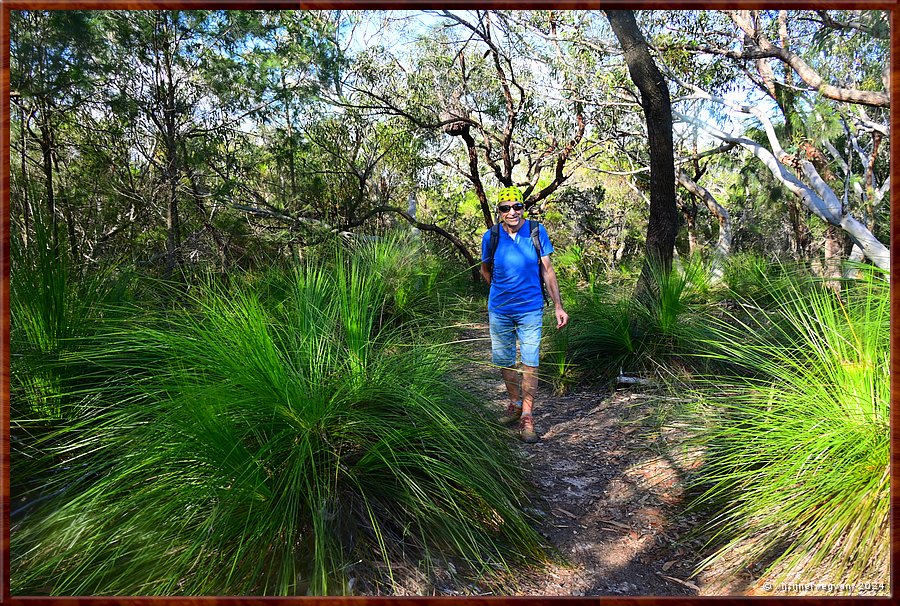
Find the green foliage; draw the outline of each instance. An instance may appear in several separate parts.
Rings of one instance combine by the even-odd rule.
[[[576,289],[579,282],[591,284],[597,281],[601,269],[597,259],[589,257],[587,247],[577,244],[573,244],[563,250],[554,253],[554,268],[561,283],[565,283],[569,286],[565,291],[572,292]]]
[[[571,329],[570,324],[557,330],[555,315],[546,315],[542,330],[543,338],[539,375],[540,379],[550,384],[556,394],[564,394],[583,377],[572,358],[570,351],[570,341]]]
[[[740,301],[752,303],[755,307],[772,308],[781,304],[787,290],[800,288],[802,284],[810,285],[811,277],[807,270],[800,265],[787,263],[773,262],[766,258],[752,253],[738,253],[727,258],[723,268],[722,281],[729,291],[728,296]]]
[[[802,578],[822,578],[824,574],[848,583],[887,577],[889,550],[889,290],[886,278],[875,271],[858,282],[845,284],[840,298],[828,289],[797,286],[779,290],[777,311],[755,313],[747,317],[727,316],[716,324],[707,348],[740,370],[737,374],[697,382],[698,407],[692,422],[699,442],[705,449],[705,462],[692,482],[703,491],[694,505],[713,507],[718,512],[705,528],[714,533],[716,552],[701,564],[704,568],[727,557],[735,568],[761,562],[768,568],[761,575],[773,579],[796,573]]]
[[[14,517],[23,501],[30,502],[60,489],[60,484],[49,470],[61,462],[66,447],[59,444],[59,437],[67,434],[67,440],[78,440],[77,431],[68,435],[68,430],[92,404],[77,394],[103,381],[82,357],[84,340],[103,340],[102,327],[118,315],[115,309],[127,304],[131,297],[130,274],[118,268],[96,268],[80,273],[64,252],[53,251],[47,218],[41,212],[33,217],[34,231],[30,240],[25,241],[21,232],[14,231],[11,241],[9,390],[10,478],[11,503]],[[81,474],[85,471],[77,464]]]
[[[695,340],[702,334],[702,318],[707,304],[708,292],[707,275],[710,269],[697,261],[670,272],[653,271],[652,276],[654,296],[646,298],[632,298],[633,286],[599,287],[579,293],[569,313],[575,320],[567,337],[567,372],[578,372],[587,378],[607,378],[616,376],[620,372],[654,372],[666,366],[680,366],[685,355],[692,351]],[[572,363],[577,367],[574,371],[568,368]]]
[[[572,237],[577,241],[586,238],[596,238],[602,234],[604,229],[611,219],[609,211],[605,207],[606,189],[601,183],[591,188],[584,189],[566,188],[554,199],[553,207],[558,208],[560,213],[568,219],[573,230]]]
[[[882,90],[881,73],[889,54],[888,50],[889,40],[888,29],[889,13],[881,10],[869,10],[867,11],[827,11],[839,22],[856,22],[862,25],[861,29],[838,29],[822,28],[814,32],[810,37],[809,51],[812,58],[810,64],[829,80],[835,80],[842,74],[850,77],[849,83],[864,90]],[[860,61],[864,56],[867,61]]]
[[[126,275],[109,268],[92,269],[81,275],[65,253],[54,251],[48,220],[42,212],[34,216],[34,238],[26,244],[19,233],[11,239],[10,322],[11,386],[14,397],[13,410],[20,419],[37,417],[58,418],[62,416],[59,391],[64,383],[77,377],[81,371],[77,365],[62,363],[61,358],[78,348],[77,340],[96,334],[99,325],[110,312],[109,305],[126,297]]]
[[[452,363],[446,348],[407,328],[415,309],[433,311],[416,302],[417,287],[410,286],[402,302],[396,285],[418,279],[409,250],[376,241],[349,252],[337,248],[325,263],[309,263],[258,283],[232,279],[227,286],[210,279],[179,296],[186,307],[108,327],[109,339],[84,350],[81,356],[107,375],[107,381],[68,396],[80,398],[83,415],[53,435],[59,458],[49,471],[60,489],[15,523],[11,533],[12,593],[180,595],[225,594],[336,594],[352,592],[350,578],[369,590],[390,591],[403,569],[429,567],[435,557],[457,557],[487,583],[512,582],[506,572],[513,565],[535,564],[545,559],[543,543],[522,513],[526,488],[507,434],[446,379]]]
[[[40,101],[42,110],[69,108],[83,102],[91,77],[96,75],[98,66],[93,51],[98,40],[99,33],[89,11],[77,10],[23,11],[10,11],[10,85],[12,89],[28,98],[30,102]]]

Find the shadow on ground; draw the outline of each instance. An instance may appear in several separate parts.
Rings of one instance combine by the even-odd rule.
[[[535,505],[544,521],[539,528],[569,563],[520,577],[519,595],[574,596],[620,595],[684,596],[705,594],[703,582],[690,577],[701,557],[701,539],[688,537],[697,520],[679,513],[683,497],[682,470],[694,463],[688,458],[676,461],[658,445],[661,438],[646,421],[657,396],[634,389],[579,389],[563,396],[554,396],[548,386],[542,383],[535,408],[535,424],[542,441],[534,445],[521,444],[536,495]],[[472,362],[461,379],[467,389],[483,398],[500,415],[508,402],[498,371],[488,364],[489,348],[486,325],[467,329],[465,337]],[[741,579],[725,592],[741,594],[749,579]]]

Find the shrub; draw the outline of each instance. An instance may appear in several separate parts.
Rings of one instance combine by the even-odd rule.
[[[268,298],[235,279],[228,288],[210,283],[190,290],[187,309],[122,327],[115,344],[90,353],[91,363],[109,370],[113,378],[81,395],[93,408],[91,423],[75,424],[60,435],[65,458],[51,470],[63,489],[12,526],[12,593],[197,595],[202,594],[329,594],[353,592],[350,582],[389,590],[404,568],[428,568],[438,556],[460,558],[473,576],[500,585],[510,565],[534,564],[546,559],[545,545],[522,512],[527,502],[523,477],[508,436],[446,379],[451,363],[444,350],[409,331],[398,313],[391,286],[367,251],[336,255],[328,265],[306,265],[285,276],[269,276]]]
[[[806,579],[830,576],[837,581],[850,583],[887,577],[889,550],[889,302],[887,281],[876,273],[845,288],[840,298],[826,288],[808,289],[800,283],[786,288],[779,282],[779,311],[763,312],[741,318],[730,316],[717,324],[709,349],[739,370],[729,377],[714,377],[698,384],[697,397],[699,404],[692,421],[699,444],[705,448],[705,461],[692,483],[701,492],[693,505],[717,511],[706,527],[718,547],[700,568],[733,557],[735,567],[764,562],[767,576],[797,574]]]

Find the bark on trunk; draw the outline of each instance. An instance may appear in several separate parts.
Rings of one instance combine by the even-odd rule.
[[[670,271],[677,228],[677,214],[671,103],[668,88],[662,75],[651,57],[646,41],[638,28],[632,11],[618,11],[606,10],[606,14],[623,51],[630,76],[640,91],[642,107],[647,123],[650,159],[650,211],[645,248],[646,257],[636,295],[640,296],[647,293],[647,288],[651,287],[651,264],[659,266],[664,271]]]
[[[58,221],[57,222],[56,203],[54,193],[52,156],[52,131],[50,125],[45,123],[40,126],[41,136],[40,143],[41,147],[45,180],[47,204],[49,215],[51,235],[51,248],[54,258],[58,258],[59,252]]]
[[[30,201],[26,165],[26,131],[24,106],[20,104],[20,123],[21,139],[20,143],[21,147],[21,165],[22,183],[21,188],[23,203],[23,220],[24,224],[22,238],[23,244],[27,249],[29,240],[28,237],[31,229],[30,210]]]
[[[826,285],[838,294],[841,289],[841,270],[843,247],[843,239],[841,229],[830,224],[825,232],[823,274],[826,279]]]
[[[175,146],[174,124],[166,135],[165,147],[166,151],[166,177],[168,184],[166,225],[167,229],[166,250],[164,275],[167,279],[180,263],[180,222],[178,204],[178,177],[177,150]]]

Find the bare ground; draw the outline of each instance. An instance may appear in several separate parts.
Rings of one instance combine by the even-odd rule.
[[[789,587],[770,586],[760,563],[750,570],[724,560],[695,574],[699,563],[713,552],[695,528],[708,513],[685,513],[685,474],[701,463],[700,457],[679,449],[677,431],[656,420],[670,406],[665,393],[641,386],[579,387],[564,395],[554,395],[552,387],[542,380],[534,410],[536,429],[541,439],[536,445],[519,442],[533,489],[533,504],[541,525],[536,529],[557,549],[564,563],[518,571],[514,590],[503,595],[532,596],[766,596],[890,595],[886,574],[877,575],[872,588],[861,587],[840,591],[802,587],[810,581],[790,572],[785,578]],[[458,380],[467,391],[482,399],[498,417],[509,403],[499,371],[490,365],[490,342],[486,325],[471,325],[460,334],[462,355],[468,362],[459,369]],[[494,596],[493,591],[446,561],[426,574],[410,569],[385,590],[390,595]],[[816,579],[836,585],[842,579]]]
[[[521,444],[536,495],[535,503],[544,521],[539,530],[557,548],[567,562],[520,577],[518,595],[553,596],[644,595],[669,596],[739,594],[753,593],[757,582],[748,571],[724,585],[710,574],[691,576],[702,555],[702,539],[688,535],[697,520],[688,515],[678,515],[684,495],[681,479],[684,470],[695,463],[686,453],[675,459],[664,446],[667,436],[656,428],[653,414],[661,396],[643,392],[638,388],[581,388],[564,395],[554,395],[551,387],[542,381],[534,411],[536,429],[541,438],[537,444]],[[486,326],[474,326],[463,334],[472,363],[463,375],[462,384],[501,414],[509,402],[499,372],[488,364],[490,349]],[[448,586],[438,593],[469,593]]]

